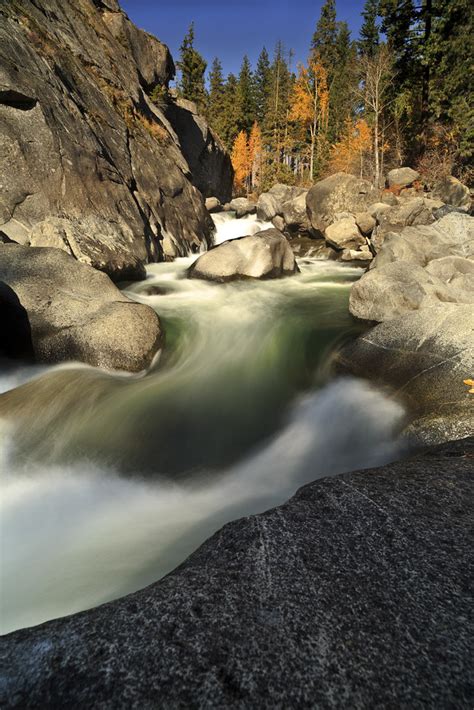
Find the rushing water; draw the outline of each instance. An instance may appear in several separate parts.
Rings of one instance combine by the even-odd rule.
[[[80,365],[9,370],[0,379],[0,467],[2,471],[1,528],[1,615],[3,632],[96,605],[146,585],[171,570],[225,521],[276,505],[289,497],[302,483],[349,469],[377,464],[394,456],[403,412],[398,405],[362,381],[330,378],[330,358],[338,344],[359,330],[347,312],[349,286],[362,272],[349,266],[309,259],[300,261],[301,275],[277,281],[251,281],[219,285],[184,278],[193,258],[149,266],[147,280],[127,288],[130,297],[156,308],[164,324],[167,339],[164,351],[150,372],[139,376],[107,373]],[[252,217],[237,221],[229,215],[216,216],[218,242],[267,227]]]

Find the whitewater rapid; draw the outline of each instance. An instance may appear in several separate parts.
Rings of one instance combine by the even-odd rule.
[[[386,462],[399,454],[398,434],[405,416],[400,406],[366,383],[350,378],[328,379],[330,353],[355,327],[347,313],[348,288],[360,272],[343,265],[309,259],[300,261],[301,275],[279,281],[216,285],[184,278],[193,257],[166,264],[149,265],[147,280],[127,288],[128,295],[157,309],[166,327],[167,347],[152,373],[135,376],[112,374],[77,365],[10,369],[0,377],[0,462],[2,478],[1,517],[1,625],[3,633],[97,605],[140,588],[168,573],[225,522],[284,502],[302,485],[319,477]],[[217,242],[266,227],[253,217],[239,220],[217,215]]]

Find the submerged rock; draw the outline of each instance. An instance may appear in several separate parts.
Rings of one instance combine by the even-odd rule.
[[[162,336],[157,315],[151,308],[131,301],[118,290],[106,275],[77,261],[60,249],[27,247],[14,244],[0,245],[0,351],[10,357],[33,357],[37,362],[54,363],[74,360],[100,367],[138,372],[150,365],[162,342]]]
[[[260,232],[254,236],[248,236],[230,240],[213,248],[198,258],[188,271],[188,277],[222,282],[247,278],[269,279],[292,275],[298,271],[294,255],[284,235],[276,229],[269,229]]]
[[[425,455],[372,469],[319,480],[302,488],[289,502],[278,508],[227,524],[164,580],[127,597],[75,615],[3,637],[0,700],[4,707],[67,707],[144,708],[159,701],[160,707],[239,708],[309,707],[332,708],[346,701],[351,707],[470,708],[474,681],[472,662],[473,624],[468,590],[472,579],[472,443],[461,442],[428,451]]]

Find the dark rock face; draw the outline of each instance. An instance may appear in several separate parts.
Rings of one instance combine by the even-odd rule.
[[[26,247],[14,244],[0,245],[0,354],[12,357],[31,357],[39,362],[54,363],[71,360],[80,361],[94,366],[138,372],[150,365],[161,344],[162,336],[157,315],[151,308],[131,301],[118,290],[106,275],[76,261],[62,250],[57,249]]]
[[[165,708],[257,707],[350,708],[471,708],[473,691],[472,640],[474,633],[468,591],[472,577],[472,440],[432,450],[424,456],[373,469],[320,480],[303,488],[285,506],[226,525],[168,577],[140,592],[81,614],[10,634],[3,639],[1,701],[6,708],[63,707],[142,708],[157,704]]]
[[[283,234],[275,229],[267,229],[254,235],[227,241],[213,248],[199,257],[192,265],[188,271],[188,277],[221,282],[249,278],[258,278],[263,279],[278,278],[295,274],[298,270],[293,252]]]
[[[0,5],[0,172],[3,181],[0,190],[0,231],[9,239],[28,245],[33,228],[37,239],[42,223],[57,219],[71,220],[77,243],[81,243],[81,258],[115,275],[117,267],[109,263],[108,244],[102,249],[102,235],[120,244],[122,263],[117,270],[136,274],[147,260],[170,258],[198,250],[202,242],[210,243],[213,226],[198,190],[192,183],[194,170],[197,183],[203,184],[195,164],[189,165],[182,151],[192,160],[192,144],[180,139],[163,111],[168,83],[175,70],[167,47],[150,35],[137,29],[112,1],[95,3],[90,0],[18,0]],[[203,149],[202,169],[211,171],[213,160],[224,164],[228,159],[207,133],[202,120],[183,108],[180,114],[191,124],[199,122],[199,150]],[[220,170],[221,190],[230,190],[231,176]],[[95,258],[84,244],[96,242],[97,250],[103,257]],[[65,239],[62,248],[78,256]],[[164,98],[162,102],[149,98],[154,91]]]
[[[191,170],[193,183],[205,197],[217,197],[222,204],[231,200],[232,195],[233,173],[232,163],[229,156],[217,135],[212,131],[205,120],[198,112],[195,105],[190,101],[178,100],[169,104],[166,110],[166,115],[173,127],[178,137],[183,154]]]

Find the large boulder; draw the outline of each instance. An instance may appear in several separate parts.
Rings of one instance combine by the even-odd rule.
[[[3,50],[0,77],[0,231],[7,238],[28,245],[31,232],[39,223],[65,217],[74,221],[76,236],[79,222],[100,224],[95,252],[104,248],[102,260],[111,274],[116,266],[108,263],[109,245],[115,239],[127,250],[129,263],[151,261],[196,252],[211,241],[213,226],[195,183],[204,189],[204,179],[198,169],[209,175],[217,170],[220,189],[229,195],[232,178],[229,159],[201,119],[189,108],[170,109],[173,102],[167,88],[175,70],[167,46],[135,27],[112,0],[106,3],[87,0],[22,0],[0,4],[0,44]],[[182,122],[191,125],[189,141],[181,132]],[[101,241],[104,224],[108,224],[106,241]],[[87,233],[83,239],[94,240],[94,234]],[[166,106],[173,115],[168,119]]]
[[[377,210],[376,217],[378,224],[372,235],[372,242],[378,252],[385,238],[386,234],[394,232],[401,232],[405,226],[410,226],[429,225],[436,221],[433,212],[441,205],[431,200],[417,197],[403,201],[402,203],[384,210]]]
[[[401,168],[394,169],[389,172],[387,176],[387,183],[390,188],[405,188],[410,186],[420,178],[420,174],[415,170],[409,167],[399,167]]]
[[[471,204],[470,190],[466,185],[462,184],[459,180],[452,176],[448,176],[438,181],[433,190],[433,197],[438,198],[448,205],[456,207],[469,208]]]
[[[404,261],[397,261],[368,271],[351,289],[349,307],[352,314],[358,318],[365,320],[379,322],[399,317],[408,312],[432,305],[441,301],[456,301],[455,294],[451,292],[449,285],[417,264]],[[474,303],[474,288],[470,296]]]
[[[334,248],[338,250],[347,249],[355,249],[360,246],[366,245],[366,239],[362,235],[359,230],[354,217],[350,216],[338,220],[326,228],[325,233],[325,238],[327,243]]]
[[[369,182],[344,173],[337,173],[317,183],[308,191],[306,198],[307,212],[312,228],[318,233],[322,235],[328,226],[334,222],[337,213],[346,211],[354,214],[365,210],[378,199],[379,191]]]
[[[118,290],[106,275],[85,264],[81,264],[61,249],[28,247],[12,244],[0,245],[0,352],[10,357],[33,357],[37,362],[54,363],[71,360],[106,368],[137,372],[149,367],[161,344],[162,338],[158,317],[151,308],[131,301]]]
[[[410,430],[419,441],[436,443],[470,435],[474,430],[474,415],[473,398],[463,381],[474,373],[474,326],[472,305],[449,303],[440,303],[411,312],[405,309],[399,317],[393,316],[345,347],[338,357],[339,368],[358,376],[368,378],[386,387],[390,387],[405,403],[411,418]],[[389,298],[390,288],[390,283],[383,292],[383,297]],[[375,295],[382,297],[382,290]]]
[[[298,271],[294,255],[284,235],[276,229],[269,229],[260,232],[254,236],[248,236],[228,241],[212,249],[198,258],[190,268],[188,272],[189,277],[221,282],[247,278],[269,279],[292,275]]]
[[[386,235],[383,243],[373,263],[373,268],[389,263],[402,260],[418,264],[424,267],[431,261],[446,256],[459,256],[465,258],[474,257],[474,218],[464,213],[452,212],[430,226],[406,227],[399,233],[390,233]]]
[[[164,708],[471,708],[474,679],[472,663],[472,609],[467,591],[472,583],[472,443],[465,441],[430,450],[427,454],[366,470],[325,478],[305,486],[284,506],[227,524],[167,577],[141,591],[81,613],[7,635],[2,640],[0,702],[4,708],[148,708],[158,704]]]

